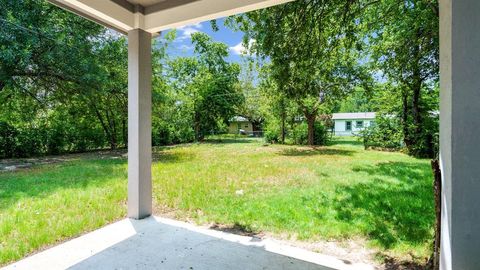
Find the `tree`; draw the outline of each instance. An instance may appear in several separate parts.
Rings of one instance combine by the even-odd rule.
[[[243,94],[244,101],[238,107],[238,114],[243,117],[247,119],[252,123],[252,128],[254,132],[260,131],[265,120],[265,113],[262,109],[265,102],[264,94],[262,95],[260,87],[256,83],[257,79],[255,75],[256,70],[253,61],[248,60],[243,64],[239,78],[238,91]]]
[[[375,111],[374,106],[376,105],[372,102],[371,93],[366,92],[362,87],[355,87],[353,91],[344,99],[340,101],[334,110],[337,112],[364,112]]]
[[[359,68],[358,57],[354,46],[356,37],[351,29],[355,22],[351,16],[349,10],[355,8],[355,1],[312,1],[297,1],[282,5],[249,13],[229,20],[229,25],[245,32],[244,44],[249,44],[251,39],[255,41],[252,50],[262,56],[268,58],[271,62],[272,77],[275,81],[278,89],[286,98],[294,100],[300,108],[308,124],[308,144],[314,144],[314,123],[319,112],[331,106],[333,101],[342,97],[352,89],[353,85],[361,83],[364,76],[363,70]]]
[[[179,57],[171,61],[169,74],[172,86],[176,92],[176,102],[184,112],[190,113],[191,121],[195,135],[197,141],[201,140],[209,133],[220,129],[221,124],[227,123],[230,118],[234,116],[235,112],[236,106],[242,102],[242,95],[235,86],[238,82],[239,68],[237,64],[228,63],[225,59],[228,55],[228,49],[227,45],[217,42],[213,42],[208,35],[201,33],[194,33],[192,36],[192,42],[194,46],[195,57]]]
[[[438,110],[439,48],[439,37],[438,28],[439,16],[437,0],[385,0],[372,5],[365,9],[361,25],[366,33],[367,46],[370,50],[370,55],[376,69],[380,71],[390,83],[390,95],[400,96],[401,106],[397,113],[401,120],[405,146],[409,149],[409,153],[415,156],[434,156],[435,125],[432,121],[431,112]],[[433,130],[429,128],[426,126],[432,126]]]
[[[2,6],[0,24],[0,97],[2,104],[7,104],[11,110],[1,110],[0,119],[4,119],[18,130],[17,149],[19,155],[59,152],[104,147],[106,143],[112,148],[126,144],[127,88],[126,40],[101,26],[60,9],[44,1],[21,0],[17,1],[0,0]],[[21,104],[29,104],[29,110]],[[29,149],[27,154],[21,149]]]

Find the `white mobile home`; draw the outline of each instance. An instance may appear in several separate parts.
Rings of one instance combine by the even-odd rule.
[[[333,113],[332,118],[334,122],[334,135],[341,136],[350,136],[358,134],[362,130],[368,127],[374,123],[375,117],[376,112],[361,112],[359,113]]]

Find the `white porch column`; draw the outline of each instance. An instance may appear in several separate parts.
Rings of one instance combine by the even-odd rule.
[[[442,226],[440,268],[460,270],[469,269],[480,269],[480,97],[480,0],[440,0],[440,85],[441,89],[440,132],[440,137],[442,176]]]
[[[152,197],[151,164],[152,157],[151,148],[151,88],[152,74],[151,51],[151,34],[141,29],[136,29],[128,32],[128,217],[136,219],[140,219],[151,215],[152,211]]]

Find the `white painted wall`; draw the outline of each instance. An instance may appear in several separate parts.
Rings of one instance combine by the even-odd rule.
[[[347,119],[343,120],[334,120],[334,125],[335,123],[334,130],[334,135],[341,136],[351,136],[359,134],[360,131],[370,126],[372,121],[374,121],[374,119]],[[347,131],[346,128],[346,123],[347,121],[351,121],[352,125],[351,131]],[[363,128],[357,128],[356,122],[358,121],[363,121]]]
[[[442,202],[441,243],[440,270],[455,270],[480,269],[480,130],[480,49],[480,0],[440,0],[440,7],[440,157],[442,173]]]

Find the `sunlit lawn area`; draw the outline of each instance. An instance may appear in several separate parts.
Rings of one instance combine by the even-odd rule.
[[[415,159],[400,153],[367,151],[353,138],[334,141],[332,146],[317,148],[275,145],[265,146],[261,140],[249,139],[211,140],[204,143],[159,148],[155,151],[153,171],[155,212],[160,215],[167,213],[181,219],[188,219],[200,224],[215,223],[239,227],[252,232],[264,232],[278,236],[308,241],[335,239],[367,239],[369,245],[399,257],[405,257],[409,254],[423,258],[429,255],[432,240],[434,215],[431,171],[428,160]],[[126,159],[94,159],[90,156],[61,164],[40,166],[18,172],[0,173],[0,264],[19,259],[27,254],[43,247],[96,228],[125,216],[126,188]]]

